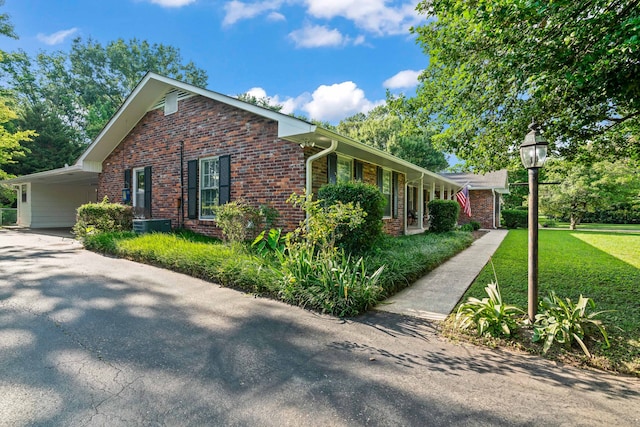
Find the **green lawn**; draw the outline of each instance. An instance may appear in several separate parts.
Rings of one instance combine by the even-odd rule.
[[[542,229],[539,234],[539,293],[541,297],[553,289],[559,296],[571,298],[575,302],[581,294],[594,300],[598,310],[615,310],[602,315],[613,345],[608,350],[596,345],[595,352],[596,358],[589,362],[597,366],[640,375],[640,235],[632,233],[549,230]],[[511,230],[492,258],[504,301],[527,310],[527,230]],[[463,301],[469,296],[484,297],[484,285],[495,280],[492,267],[488,264],[464,296]]]

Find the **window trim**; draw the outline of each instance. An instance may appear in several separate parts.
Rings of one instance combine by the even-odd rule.
[[[202,192],[204,190],[209,190],[216,189],[216,187],[212,187],[204,188],[203,184],[204,182],[204,170],[203,163],[209,161],[215,160],[218,165],[218,184],[217,188],[218,194],[218,198],[216,206],[220,206],[220,156],[211,156],[198,159],[198,188],[197,192],[198,196],[198,219],[205,221],[215,221],[215,214],[203,216],[202,212],[202,203],[203,199]]]

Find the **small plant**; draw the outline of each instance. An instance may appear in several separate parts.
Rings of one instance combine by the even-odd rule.
[[[481,224],[479,222],[475,221],[470,221],[469,223],[472,227],[474,232],[480,229],[481,228]]]
[[[471,297],[464,303],[460,305],[455,318],[455,323],[458,328],[465,330],[475,328],[479,336],[484,336],[486,335],[494,337],[505,336],[511,336],[516,329],[518,324],[516,317],[525,313],[517,307],[503,303],[498,284],[498,282],[488,284],[485,288],[488,297],[481,300],[476,298]]]
[[[546,228],[552,228],[557,227],[557,222],[553,219],[547,219],[543,222],[542,226]]]
[[[467,223],[460,226],[459,229],[461,231],[469,232],[473,232],[474,230],[474,228],[472,224],[471,223]]]
[[[240,200],[223,204],[214,208],[217,225],[222,229],[222,233],[227,240],[232,243],[240,243],[246,240],[256,226],[256,217],[259,217],[258,210],[248,205],[245,201]]]
[[[601,321],[594,318],[606,311],[587,313],[588,308],[595,309],[595,302],[590,298],[581,296],[575,305],[568,297],[564,300],[551,291],[548,296],[544,297],[539,304],[541,312],[535,316],[533,342],[544,341],[542,352],[546,353],[555,342],[570,348],[574,341],[577,342],[587,357],[592,357],[584,342],[590,328],[594,328],[599,331],[604,339],[607,348],[609,345],[609,340]]]
[[[258,254],[264,257],[276,253],[283,253],[285,248],[282,236],[282,229],[271,229],[267,232],[263,230],[255,239],[252,244],[252,246]]]

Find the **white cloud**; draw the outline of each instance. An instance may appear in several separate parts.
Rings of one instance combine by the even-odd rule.
[[[177,8],[189,5],[190,4],[195,2],[197,0],[149,0],[152,4],[156,4],[163,7],[172,8]]]
[[[321,85],[313,92],[311,101],[300,107],[308,113],[311,118],[323,121],[336,121],[360,112],[365,113],[385,101],[372,102],[366,98],[363,90],[357,87],[354,82],[349,81],[331,85]]]
[[[56,45],[64,42],[66,38],[70,37],[72,35],[78,31],[78,28],[74,28],[76,27],[66,30],[62,30],[49,35],[47,35],[40,33],[36,36],[38,40],[48,45]]]
[[[306,48],[310,48],[332,46],[340,46],[345,44],[348,39],[343,36],[337,29],[330,29],[326,26],[306,25],[302,28],[294,31],[289,34],[289,37],[293,40],[297,47]]]
[[[405,70],[399,72],[390,78],[383,82],[383,87],[390,89],[397,89],[412,88],[418,86],[418,78],[421,72],[422,71],[409,70]]]
[[[267,20],[275,22],[280,21],[284,21],[287,19],[286,18],[283,14],[276,12],[272,12],[268,14],[267,19]]]
[[[267,99],[271,105],[282,105],[281,113],[290,114],[297,112],[302,112],[311,119],[323,121],[336,122],[357,113],[366,113],[378,105],[384,104],[385,100],[373,101],[367,99],[363,90],[357,87],[354,82],[349,81],[331,85],[321,85],[311,94],[306,92],[296,97],[269,96],[263,88],[257,87],[249,89],[246,93],[259,99]]]
[[[252,3],[248,3],[237,0],[233,0],[224,4],[224,9],[226,13],[223,21],[223,25],[226,26],[232,25],[241,20],[253,18],[266,12],[273,12],[279,9],[283,3],[283,0],[269,0]]]
[[[388,7],[385,0],[305,0],[308,8],[308,13],[316,18],[329,19],[340,17],[353,21],[356,26],[369,32],[380,35],[405,33],[411,27],[424,19],[415,11],[415,3],[411,2],[395,7]]]

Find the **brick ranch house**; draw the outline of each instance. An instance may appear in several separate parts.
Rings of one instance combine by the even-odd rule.
[[[469,217],[461,211],[458,220],[458,224],[465,224],[471,221],[476,221],[480,223],[482,228],[491,229],[499,228],[501,225],[501,207],[503,202],[502,197],[503,194],[509,194],[508,173],[506,169],[496,171],[483,174],[461,173],[445,173],[444,176],[453,180],[463,187],[468,185],[469,196],[472,216]]]
[[[75,223],[75,212],[79,205],[107,197],[114,202],[129,199],[138,215],[151,219],[169,219],[174,228],[181,227],[205,234],[219,236],[212,209],[213,205],[241,199],[254,206],[267,205],[279,211],[279,225],[287,230],[295,228],[304,214],[285,202],[293,192],[316,192],[323,184],[349,180],[360,180],[378,186],[388,202],[384,218],[385,231],[393,236],[423,231],[427,223],[412,218],[427,218],[426,203],[434,197],[452,199],[461,186],[458,181],[429,171],[389,154],[308,122],[227,96],[149,72],[141,81],[101,132],[74,165],[3,181],[18,190],[18,225],[34,228],[69,227]]]

